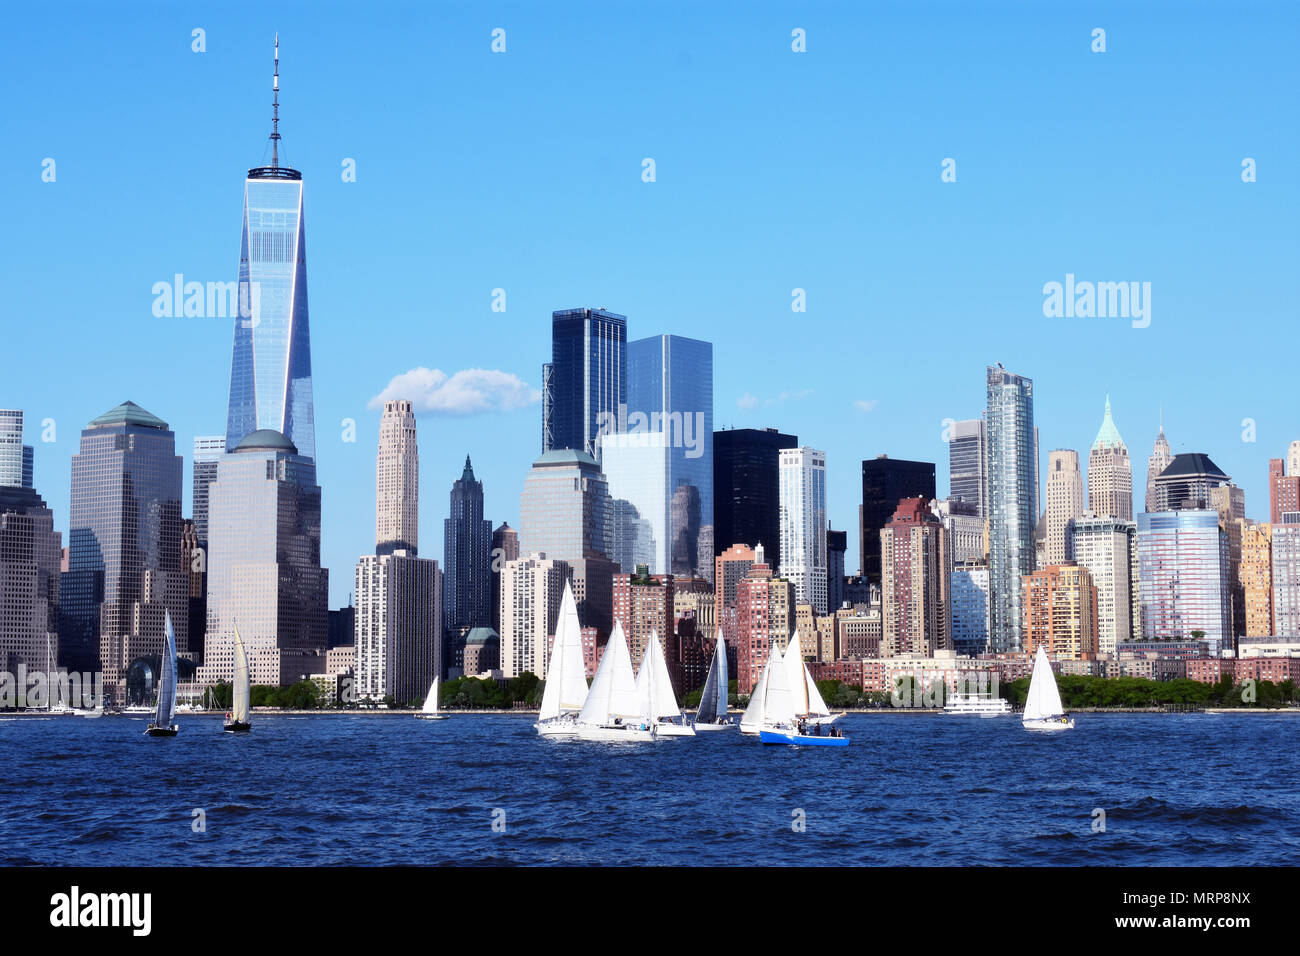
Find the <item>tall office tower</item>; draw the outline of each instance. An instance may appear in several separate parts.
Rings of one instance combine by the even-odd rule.
[[[104,694],[118,703],[125,698],[127,670],[138,660],[160,654],[164,646],[165,612],[171,613],[179,652],[187,652],[188,568],[181,568],[181,496],[183,461],[175,452],[174,435],[166,423],[129,401],[92,420],[81,433],[80,452],[72,458],[68,571],[62,577],[59,590],[61,664],[76,672],[103,670]]]
[[[0,487],[24,487],[24,461],[23,426],[24,414],[22,410],[0,409]]]
[[[1037,494],[1037,447],[1033,413],[1033,383],[1030,379],[1008,372],[1000,365],[986,368],[987,399],[986,424],[989,477],[988,501],[985,513],[989,523],[991,614],[990,650],[999,653],[1022,651],[1022,578],[1035,569],[1035,527]]]
[[[35,490],[7,481],[0,485],[0,593],[3,611],[0,615],[0,670],[15,676],[21,664],[29,672],[47,673],[57,668],[59,660],[58,624],[60,561],[62,547],[61,534],[54,530],[53,513]],[[25,694],[26,687],[17,687],[18,694]]]
[[[783,434],[772,428],[760,429],[729,429],[714,432],[714,543],[716,555],[736,544],[744,544],[752,548],[762,544],[773,566],[780,566],[779,474],[779,451],[798,447],[797,436]]]
[[[1054,564],[1026,576],[1023,583],[1024,635],[1026,652],[1033,654],[1041,644],[1052,658],[1060,660],[1091,660],[1097,658],[1097,592],[1088,569],[1071,561],[1064,564]]]
[[[209,497],[208,487],[215,478],[217,471],[217,463],[226,450],[226,436],[198,436],[194,438],[193,453],[192,480],[192,518],[195,528],[195,534],[200,547],[206,549],[208,539]]]
[[[1206,509],[1142,513],[1138,520],[1139,581],[1141,609],[1141,635],[1144,640],[1171,637],[1190,639],[1194,631],[1202,631],[1212,656],[1219,656],[1220,651],[1232,649],[1227,534],[1221,529],[1217,512]]]
[[[1153,447],[1153,451],[1148,460],[1148,469],[1145,500],[1145,510],[1150,513],[1161,510],[1156,499],[1155,480],[1173,461],[1173,456],[1161,422],[1158,434]]]
[[[1230,483],[1230,479],[1207,455],[1200,453],[1177,454],[1170,463],[1152,482],[1153,500],[1157,511],[1175,511],[1187,508],[1202,508],[1211,507],[1211,490]]]
[[[726,632],[728,641],[736,646],[738,694],[747,695],[751,693],[771,653],[772,645],[784,649],[792,632],[794,617],[793,587],[788,581],[775,577],[759,548],[755,555],[756,561],[737,585],[734,624]]]
[[[493,533],[491,543],[491,627],[500,634],[500,616],[501,570],[507,562],[517,560],[519,556],[519,539],[517,531],[510,527],[508,523],[503,522]]]
[[[664,433],[606,433],[599,439],[601,467],[608,483],[609,493],[610,557],[624,574],[643,564],[661,572],[668,564],[668,484],[667,449]]]
[[[845,555],[847,550],[847,532],[827,529],[826,536],[827,564],[827,596],[828,612],[832,613],[840,607],[844,600]]]
[[[955,565],[952,571],[950,588],[952,641],[954,649],[959,656],[975,656],[987,652],[989,639],[989,620],[990,606],[988,564],[981,560],[967,560]]]
[[[715,559],[714,585],[715,589],[715,606],[717,618],[720,622],[725,622],[724,613],[726,609],[735,607],[737,584],[748,572],[757,559],[755,550],[743,544],[734,544]]]
[[[701,541],[713,536],[713,344],[670,334],[628,342],[628,405],[603,429],[602,452],[598,457],[609,480],[611,497],[629,503],[650,536],[644,548],[651,573],[693,577],[706,572],[700,565]],[[710,540],[705,563],[711,566],[713,554]]]
[[[490,626],[492,619],[492,542],[493,532],[491,522],[483,519],[484,499],[482,482],[475,478],[471,462],[467,455],[462,477],[453,484],[450,496],[450,517],[445,520],[444,573],[444,613],[447,635],[457,640],[473,628]]]
[[[1089,512],[1075,522],[1072,532],[1073,556],[1078,565],[1088,569],[1097,592],[1097,651],[1104,660],[1116,654],[1120,643],[1140,638],[1140,612],[1138,582],[1137,524],[1131,521]]]
[[[1287,455],[1287,475],[1300,476],[1300,439],[1290,443]]]
[[[1269,459],[1270,523],[1280,524],[1290,520],[1285,516],[1300,512],[1300,474],[1287,474],[1284,470],[1284,461],[1280,459]]]
[[[1275,634],[1272,613],[1272,558],[1271,539],[1272,525],[1265,523],[1243,524],[1241,542],[1241,559],[1239,574],[1243,592],[1244,624],[1244,634],[1248,636],[1267,636]]]
[[[313,392],[309,335],[302,172],[279,164],[278,99],[278,42],[276,38],[271,166],[249,168],[245,186],[238,292],[240,303],[235,321],[226,442],[227,450],[233,451],[246,435],[262,428],[283,433],[305,459],[315,459]]]
[[[596,627],[600,638],[607,636],[611,627],[610,608],[612,580],[616,569],[609,557],[612,536],[611,505],[606,480],[595,460],[585,452],[569,449],[557,449],[544,454],[535,461],[527,478],[521,498],[520,550],[522,554],[544,554],[547,558],[565,562],[572,572],[574,597],[584,624]]]
[[[610,432],[609,423],[616,421],[627,400],[626,316],[600,309],[579,308],[552,312],[552,360],[549,371],[544,367],[543,380],[550,383],[550,389],[544,389],[544,443],[549,432],[550,445],[544,445],[543,453],[561,449],[577,450],[595,458],[600,454],[596,439],[604,426]]]
[[[188,648],[190,659],[197,664],[203,660],[206,632],[206,554],[201,546],[193,520],[182,520],[180,568],[187,576],[187,618]]]
[[[464,641],[453,642],[449,661],[443,626],[450,620],[443,603],[452,597],[445,585],[444,570],[436,561],[418,556],[418,518],[419,482],[417,429],[411,401],[385,401],[381,420],[376,463],[375,551],[360,558],[355,568],[356,605],[354,623],[355,664],[358,695],[375,701],[390,697],[400,703],[422,699],[435,677],[441,677],[462,658]],[[465,477],[453,487],[451,515],[447,531],[447,560],[458,560],[450,525],[459,518],[457,492],[463,483],[476,486],[467,460]],[[467,522],[481,537],[480,550],[486,553],[491,525],[481,521],[481,488],[465,487],[464,496],[478,495],[478,520]],[[480,588],[482,623],[486,623],[487,560],[484,555]]]
[[[27,445],[23,445],[23,451],[22,474],[22,487],[29,488],[34,488],[34,451],[33,446]]]
[[[862,503],[859,508],[860,556],[860,571],[872,585],[881,586],[881,564],[880,531],[890,521],[900,501],[906,498],[935,499],[935,467],[933,463],[890,458],[882,453],[874,459],[862,461]]]
[[[534,553],[505,563],[501,571],[500,646],[500,665],[504,676],[508,678],[531,672],[544,681],[549,661],[547,651],[550,637],[555,634],[565,582],[571,579],[571,571],[566,561],[551,559],[544,555]]]
[[[883,631],[885,656],[917,655],[930,657],[936,650],[951,649],[950,567],[948,535],[941,521],[929,511],[927,498],[907,498],[900,501],[891,519],[881,531]]]
[[[1132,466],[1127,449],[1112,419],[1111,406],[1107,395],[1103,422],[1090,449],[1087,474],[1089,510],[1099,516],[1131,521],[1133,513],[1132,480]]]
[[[652,633],[656,634],[668,665],[674,689],[679,692],[683,690],[676,630],[674,578],[670,575],[651,575],[644,564],[633,574],[616,574],[613,579],[612,590],[613,618],[621,623],[635,670],[639,671],[642,658]]]
[[[199,682],[231,681],[234,673],[234,632],[237,625],[248,656],[252,684],[289,685],[319,670],[319,655],[328,647],[328,570],[321,567],[321,493],[313,460],[301,454],[285,435],[268,429],[252,432],[218,462],[217,477],[209,486],[209,531],[207,621],[204,664],[199,670]]]
[[[987,494],[987,466],[985,425],[982,419],[956,421],[949,429],[949,443],[950,500],[961,500],[972,505],[977,516],[983,517],[983,509]]]
[[[1271,569],[1273,633],[1280,637],[1300,638],[1300,523],[1286,523],[1273,526],[1271,536]]]
[[[1084,489],[1078,453],[1072,450],[1058,449],[1050,452],[1048,461],[1045,556],[1048,564],[1060,564],[1074,557],[1069,552],[1070,534],[1074,521],[1084,513]]]
[[[779,462],[780,490],[780,540],[782,556],[779,573],[794,586],[796,603],[812,604],[818,614],[828,613],[828,569],[826,545],[826,461],[824,452],[804,446],[781,451]]]
[[[968,501],[951,498],[929,502],[931,513],[937,517],[948,532],[950,560],[953,565],[971,561],[987,562],[987,538],[984,519],[980,517],[978,507]]]
[[[1231,598],[1232,633],[1234,637],[1243,635],[1245,626],[1244,592],[1241,585],[1240,574],[1242,532],[1246,516],[1245,508],[1244,489],[1229,481],[1209,487],[1205,506],[1218,512],[1221,526],[1227,535],[1229,554],[1229,583]]]
[[[419,463],[416,422],[411,401],[391,400],[385,402],[381,420],[376,464],[376,554],[383,555],[399,550],[418,556]]]

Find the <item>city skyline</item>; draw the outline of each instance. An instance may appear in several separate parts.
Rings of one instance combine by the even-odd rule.
[[[762,17],[683,55],[680,38],[623,14],[603,12],[592,25],[571,11],[547,18],[518,10],[506,19],[508,53],[494,57],[489,28],[468,13],[441,11],[454,41],[440,70],[465,72],[504,113],[482,118],[476,95],[442,107],[468,142],[502,143],[483,153],[432,149],[435,175],[412,201],[421,216],[441,208],[455,224],[441,240],[417,246],[421,265],[402,274],[365,246],[411,183],[430,179],[410,156],[384,150],[368,118],[333,124],[331,106],[347,118],[375,91],[364,83],[347,90],[329,81],[334,59],[352,64],[363,77],[366,24],[345,51],[301,25],[280,23],[282,160],[304,170],[305,204],[311,206],[316,457],[324,511],[323,565],[333,570],[330,607],[346,604],[354,559],[373,529],[357,502],[370,500],[377,425],[372,404],[395,378],[416,369],[440,369],[412,396],[432,448],[421,475],[446,487],[468,453],[478,464],[493,521],[520,526],[518,504],[529,465],[537,457],[538,368],[549,354],[550,313],[600,305],[627,317],[629,340],[670,333],[714,343],[714,427],[775,427],[827,452],[828,517],[858,552],[855,517],[859,464],[878,455],[934,462],[941,493],[948,489],[944,419],[969,420],[980,415],[980,366],[997,362],[1033,380],[1041,465],[1051,447],[1087,451],[1106,392],[1140,474],[1162,417],[1174,453],[1206,453],[1246,491],[1247,515],[1266,519],[1268,459],[1283,456],[1299,429],[1294,404],[1265,376],[1234,374],[1231,394],[1204,388],[1205,343],[1228,315],[1262,340],[1285,336],[1291,312],[1284,291],[1269,279],[1294,257],[1295,186],[1281,179],[1297,134],[1263,118],[1279,113],[1272,83],[1260,75],[1255,98],[1225,103],[1205,77],[1181,77],[1186,89],[1155,83],[1161,65],[1193,55],[1212,65],[1226,56],[1194,18],[1175,24],[1113,9],[1104,18],[1126,41],[1103,56],[1091,54],[1085,27],[1049,10],[970,58],[970,90],[925,78],[934,56],[910,32],[879,52],[907,78],[906,98],[952,97],[953,110],[1006,90],[992,75],[1002,42],[1069,66],[1018,95],[1033,118],[1053,103],[1041,143],[1022,138],[1014,177],[999,171],[1008,149],[966,121],[951,120],[943,138],[887,114],[878,118],[879,135],[894,136],[907,161],[817,148],[817,172],[798,144],[770,147],[758,100],[766,96],[816,144],[838,127],[815,103],[826,83],[840,74],[864,83],[854,48],[817,14]],[[17,346],[44,355],[58,341],[58,375],[46,363],[19,364],[0,404],[25,410],[37,487],[68,542],[71,459],[80,429],[104,409],[132,399],[172,425],[191,489],[193,439],[221,431],[230,374],[230,320],[153,315],[152,284],[180,275],[207,283],[237,279],[238,241],[232,214],[240,177],[266,159],[273,24],[263,16],[211,15],[206,52],[191,52],[188,23],[149,23],[133,41],[151,48],[148,65],[123,66],[98,93],[127,104],[112,120],[123,133],[163,110],[224,130],[201,155],[184,140],[108,135],[110,121],[79,110],[88,38],[69,37],[65,46],[18,13],[13,63],[50,72],[50,106],[80,120],[56,133],[33,103],[16,103],[12,137],[31,153],[10,161],[16,217],[35,225],[2,241],[16,275],[14,314],[41,315],[31,328],[12,323]],[[613,122],[605,142],[570,170],[546,155],[548,132],[526,116],[548,85],[520,100],[503,92],[566,48],[607,29],[606,38],[639,67],[664,81],[632,124]],[[1048,141],[1070,125],[1056,114],[1091,102],[1090,84],[1135,85],[1149,120],[1111,125],[1135,138],[1123,164],[1075,138],[1082,165],[1064,164]],[[1107,319],[1045,319],[1041,286],[1072,275],[1153,281],[1153,321],[1145,330]],[[681,137],[699,134],[706,117],[690,114],[681,134],[655,126],[674,107],[674,92],[697,86],[717,95],[706,58],[755,71],[770,63],[752,98],[742,98],[725,129],[738,138],[728,147],[711,135],[701,156]],[[836,347],[865,322],[883,354],[922,327],[929,343],[928,367],[858,369],[871,355]],[[716,242],[668,242],[674,216],[717,216],[741,247],[724,254]],[[812,179],[860,185],[852,211],[885,204],[869,222],[849,222]],[[151,161],[185,167],[184,189],[161,195],[126,166]],[[145,82],[160,55],[178,82],[146,110],[123,92]],[[483,183],[535,178],[548,187],[510,186],[501,201],[486,201],[480,186],[453,197],[436,184],[454,179]],[[1176,117],[1195,103],[1227,132],[1211,144],[1179,131]],[[571,121],[627,95],[626,79],[581,108],[562,98],[550,110]],[[555,253],[528,252],[520,266],[510,232],[541,234],[549,220]],[[614,240],[593,241],[568,223],[600,208]],[[939,50],[961,41],[962,15],[934,26]],[[502,410],[456,417],[457,401],[483,395]],[[391,89],[417,67],[399,39]],[[1133,233],[1116,241],[1104,210],[1120,210]],[[789,28],[809,30],[809,53],[789,51]],[[1239,181],[1240,158],[1259,161],[1260,182]],[[425,526],[446,518],[441,500],[425,498]],[[420,133],[403,127],[404,153],[422,154]],[[957,183],[940,182],[940,161],[955,156]],[[641,158],[657,159],[657,181],[641,182]],[[808,312],[791,312],[791,289],[806,289]],[[58,163],[55,182],[41,182],[40,157]],[[500,372],[488,391],[463,372]],[[76,260],[85,273],[73,288],[64,264]],[[1252,36],[1271,63],[1275,38]],[[356,160],[356,182],[343,182],[342,161]],[[493,290],[505,289],[505,313],[493,313]],[[783,198],[748,209],[751,192]],[[1046,213],[1033,207],[1049,189],[1056,205]],[[156,220],[182,221],[183,240]],[[1045,214],[1048,240],[1028,224]]]

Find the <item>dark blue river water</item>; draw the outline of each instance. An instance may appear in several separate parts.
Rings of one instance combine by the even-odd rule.
[[[5,865],[324,864],[1011,864],[1239,865],[1300,863],[1299,716],[1081,715],[1075,730],[1058,736],[1030,735],[1012,718],[851,715],[840,722],[853,739],[848,749],[766,747],[733,731],[632,746],[539,740],[526,716],[460,715],[435,723],[404,716],[257,717],[250,736],[223,735],[217,717],[181,715],[176,739],[147,739],[143,719],[0,718],[0,862]],[[1094,808],[1105,810],[1105,832],[1094,832]],[[194,832],[195,810],[202,810],[206,832]]]

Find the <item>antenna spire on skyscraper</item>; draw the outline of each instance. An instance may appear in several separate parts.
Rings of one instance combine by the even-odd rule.
[[[275,36],[273,84],[273,130],[270,137],[272,145],[272,168],[278,168],[278,143],[281,137],[278,131],[278,31]]]

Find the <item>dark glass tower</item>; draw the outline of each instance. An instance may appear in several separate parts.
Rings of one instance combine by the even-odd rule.
[[[543,400],[543,452],[564,449],[583,451],[596,458],[599,454],[596,439],[603,421],[617,419],[621,407],[627,404],[626,343],[626,316],[599,309],[579,308],[554,312],[552,316],[553,355],[549,367],[544,367],[543,380],[550,383]]]
[[[780,433],[775,429],[729,429],[715,432],[713,438],[714,472],[714,555],[718,555],[734,544],[742,543],[752,547],[763,544],[767,564],[772,567],[780,567],[779,474],[779,451],[799,446],[797,437]]]
[[[278,41],[277,37],[271,165],[250,169],[246,178],[239,276],[240,313],[235,321],[226,442],[230,452],[250,433],[263,428],[281,432],[294,444],[301,456],[315,460],[314,415],[308,315],[302,173],[278,163]]]
[[[881,586],[881,564],[880,531],[889,521],[902,499],[917,497],[934,498],[936,487],[936,467],[934,463],[889,458],[881,454],[878,458],[862,461],[862,503],[859,514],[860,569],[871,584]]]
[[[453,483],[450,495],[450,517],[445,519],[444,564],[444,618],[447,632],[453,639],[475,627],[486,627],[491,624],[492,564],[491,552],[493,536],[491,522],[483,519],[484,503],[483,484],[475,478],[471,462],[467,455],[462,477]]]

